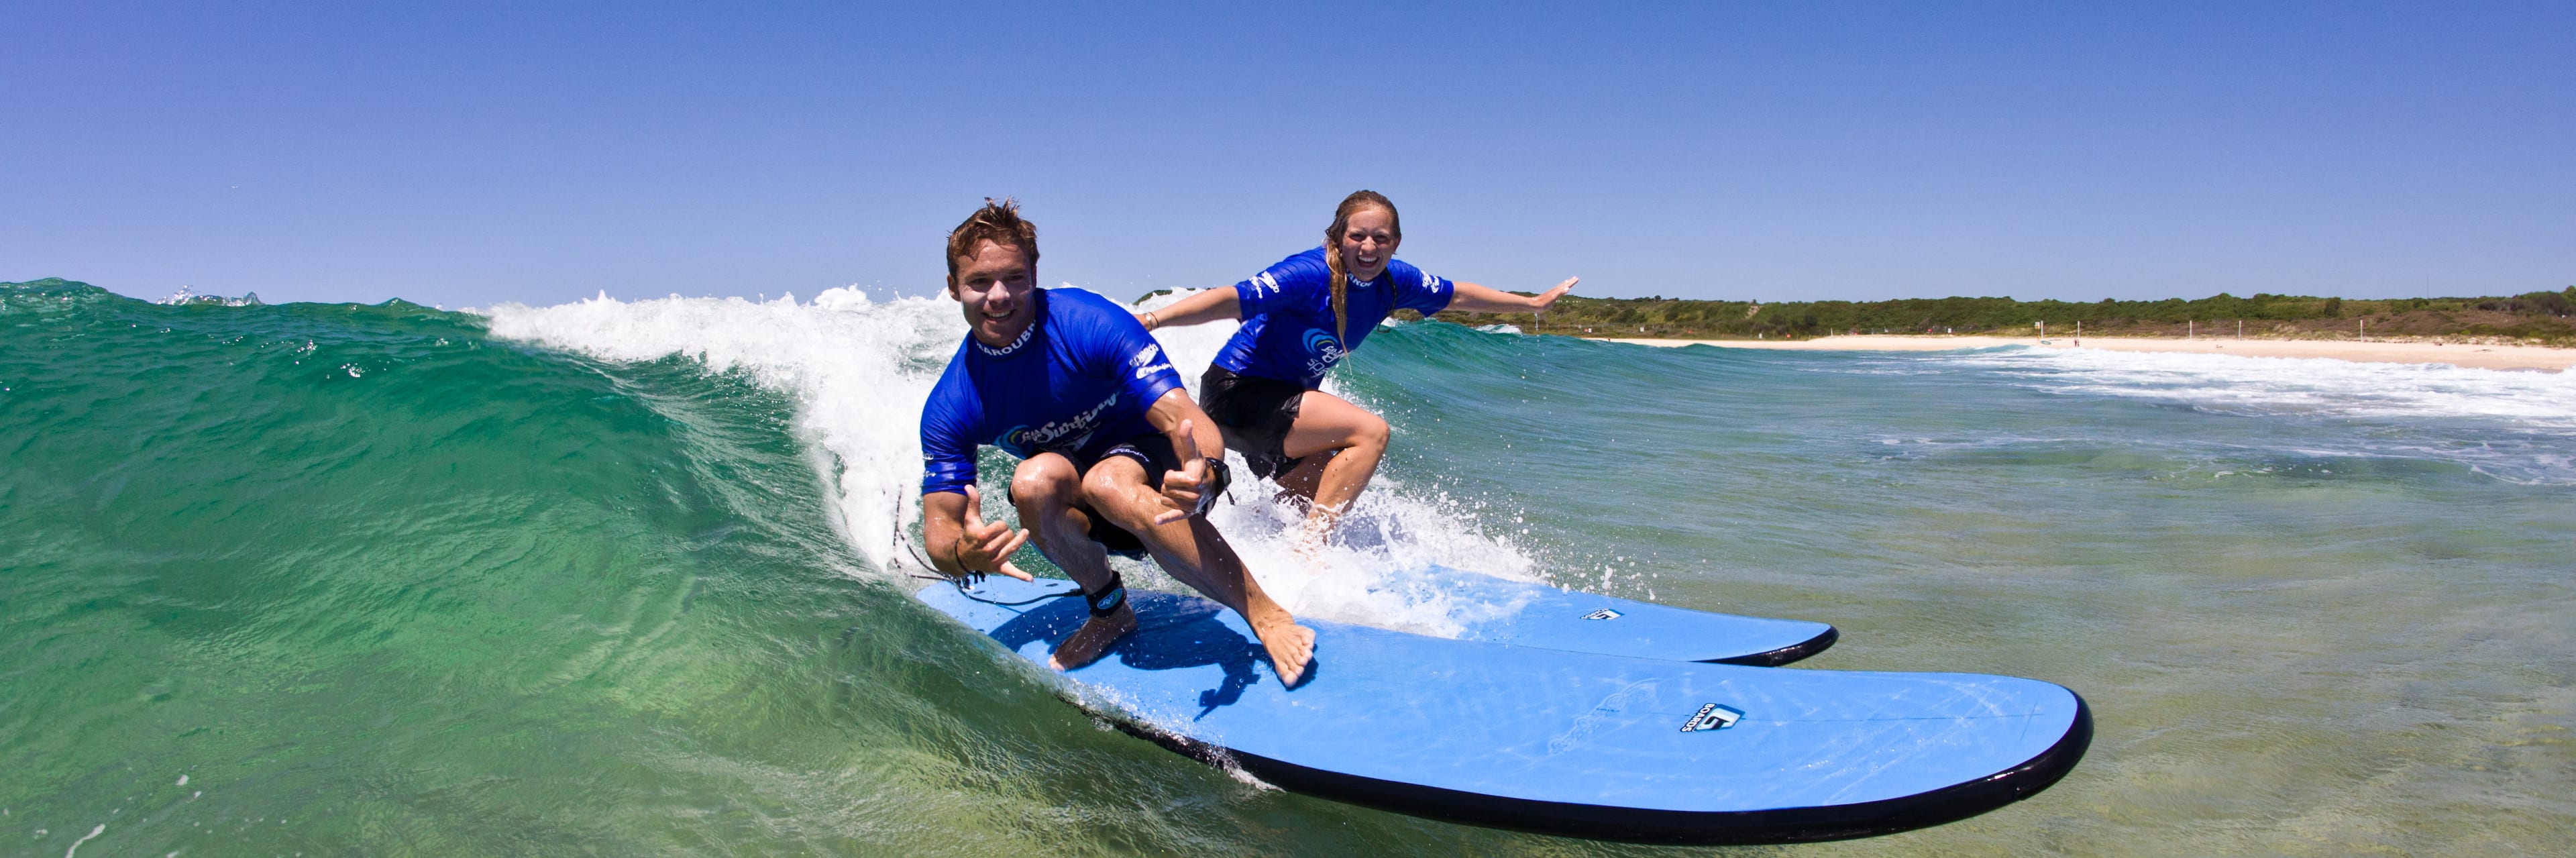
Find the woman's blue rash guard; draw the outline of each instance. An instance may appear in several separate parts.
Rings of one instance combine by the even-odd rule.
[[[1364,284],[1355,282],[1346,292],[1347,343],[1335,336],[1329,284],[1330,272],[1321,246],[1285,259],[1235,286],[1242,325],[1214,359],[1214,365],[1237,374],[1296,382],[1317,390],[1324,374],[1396,309],[1411,309],[1429,315],[1447,307],[1455,288],[1450,281],[1427,274],[1400,260],[1391,260],[1379,277]]]
[[[927,400],[919,423],[924,464],[922,493],[962,492],[977,479],[976,450],[987,443],[1023,459],[1041,452],[1056,452],[1086,464],[1117,443],[1156,431],[1144,417],[1157,398],[1184,385],[1161,348],[1127,310],[1098,295],[1078,289],[1032,289],[1035,319],[1017,342],[999,350],[984,345],[968,335]]]

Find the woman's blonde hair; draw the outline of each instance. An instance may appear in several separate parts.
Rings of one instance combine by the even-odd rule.
[[[1337,245],[1347,232],[1350,217],[1356,212],[1370,207],[1381,208],[1389,215],[1391,237],[1401,240],[1400,218],[1394,205],[1382,194],[1366,189],[1349,194],[1337,208],[1335,218],[1325,232],[1325,254],[1329,272],[1331,304],[1336,319],[1335,340],[1347,352],[1346,338],[1347,318],[1346,304],[1348,274]]]

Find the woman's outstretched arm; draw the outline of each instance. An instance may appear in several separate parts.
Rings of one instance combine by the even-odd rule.
[[[1473,313],[1501,313],[1544,312],[1559,298],[1569,292],[1580,279],[1573,276],[1540,295],[1525,297],[1466,282],[1453,282],[1454,291],[1450,303],[1445,309]]]
[[[1184,326],[1222,319],[1240,319],[1240,308],[1237,292],[1232,286],[1206,289],[1165,307],[1136,314],[1137,319],[1149,331],[1165,326]]]

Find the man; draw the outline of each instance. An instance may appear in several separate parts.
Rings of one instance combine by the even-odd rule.
[[[960,302],[971,331],[929,397],[922,416],[924,534],[931,561],[943,575],[995,573],[1030,579],[1006,559],[1029,540],[1080,584],[1092,617],[1056,649],[1049,665],[1063,671],[1088,664],[1138,624],[1118,577],[1105,563],[1110,547],[1148,552],[1165,571],[1242,615],[1259,637],[1284,685],[1301,679],[1313,648],[1313,633],[1270,599],[1203,514],[1226,483],[1225,462],[1199,453],[1224,450],[1217,429],[1187,393],[1157,342],[1122,307],[1089,292],[1035,288],[1035,226],[1020,218],[1015,201],[988,202],[951,233],[947,245],[949,295]],[[991,444],[1021,458],[1009,491],[1027,531],[981,521],[975,457],[980,444]]]

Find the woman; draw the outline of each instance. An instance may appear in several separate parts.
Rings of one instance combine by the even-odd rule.
[[[1225,445],[1244,455],[1255,475],[1275,480],[1287,497],[1307,507],[1305,546],[1319,545],[1367,484],[1384,453],[1390,430],[1383,418],[1319,389],[1322,376],[1396,309],[1413,309],[1427,316],[1445,309],[1484,313],[1543,312],[1580,280],[1572,277],[1536,297],[1517,296],[1471,283],[1445,281],[1392,258],[1402,237],[1396,208],[1384,195],[1362,189],[1342,201],[1320,247],[1289,257],[1230,289],[1211,289],[1138,317],[1148,330],[1238,317],[1243,322],[1202,378],[1199,401],[1221,432]]]

